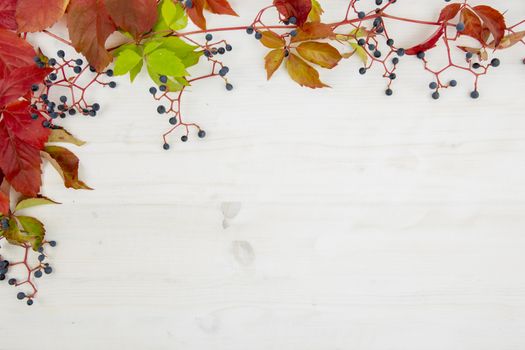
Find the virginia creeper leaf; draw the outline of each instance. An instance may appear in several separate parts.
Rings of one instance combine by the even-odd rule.
[[[32,65],[34,65],[33,59],[36,54],[32,46],[25,40],[17,36],[14,32],[4,29],[0,29],[0,77],[4,77],[10,71],[16,68]]]
[[[321,16],[324,12],[320,4],[317,0],[312,0],[312,8],[308,16],[308,20],[312,22],[320,22],[321,20]]]
[[[299,85],[309,87],[313,89],[318,88],[329,87],[321,82],[319,78],[319,74],[316,69],[307,64],[307,63],[295,54],[290,54],[287,60],[287,69],[290,76],[294,81],[296,81]]]
[[[10,202],[9,191],[9,187],[6,181],[4,184],[4,176],[1,170],[0,171],[0,216],[4,215],[8,215],[10,211]],[[5,188],[1,185],[6,185]]]
[[[22,227],[23,233],[18,230],[17,235],[14,239],[19,243],[27,242],[31,243],[33,249],[36,250],[41,246],[45,236],[45,229],[43,223],[37,219],[33,217],[25,216],[17,216],[16,219]]]
[[[434,48],[439,40],[443,35],[445,31],[445,27],[444,26],[440,26],[436,32],[428,39],[424,42],[420,44],[410,48],[404,52],[408,55],[417,55],[418,53],[428,51],[429,49]]]
[[[52,164],[62,177],[67,188],[92,190],[85,183],[79,180],[78,175],[79,160],[72,152],[65,148],[57,146],[46,146],[44,149],[45,153]]]
[[[2,117],[0,121],[0,168],[11,185],[19,192],[26,196],[35,197],[40,190],[41,182],[41,165],[40,150],[42,150],[50,132],[48,128],[41,127],[37,122],[32,120],[29,112],[30,106],[29,102],[25,101],[17,101],[7,106],[2,112]]]
[[[459,33],[463,35],[469,36],[483,43],[482,34],[482,25],[481,21],[477,15],[468,8],[464,8],[461,12],[461,16],[460,18],[461,22],[465,24],[465,29]]]
[[[285,19],[289,19],[291,17],[295,17],[297,21],[297,26],[302,26],[307,20],[310,13],[312,9],[312,0],[274,0],[274,4],[279,12]]]
[[[458,3],[454,3],[446,6],[441,12],[439,17],[438,22],[446,22],[456,17],[460,10],[462,6],[463,5]]]
[[[47,68],[44,69],[40,68],[33,64],[32,65],[23,67],[17,68],[8,73],[5,77],[0,78],[0,106],[4,106],[24,95],[29,92],[32,85],[41,83],[44,79],[52,70]]]
[[[323,39],[330,38],[334,38],[335,35],[331,26],[327,24],[316,22],[309,23],[305,23],[301,28],[297,28],[297,35],[290,40],[293,42],[297,42],[309,40]]]
[[[297,51],[301,57],[324,68],[332,69],[338,64],[342,57],[338,50],[334,47],[328,43],[310,42],[303,42],[297,47]]]
[[[164,75],[176,77],[181,77],[188,74],[185,69],[184,65],[174,52],[164,48],[162,48],[152,52],[152,53],[147,56],[147,61],[148,65],[151,69],[159,74]]]
[[[286,43],[284,39],[281,36],[274,32],[270,31],[264,31],[260,33],[262,34],[262,36],[260,40],[263,45],[269,48],[279,48],[284,47]]]
[[[16,18],[18,25],[18,32],[38,32],[50,27],[58,21],[64,14],[70,0],[18,0],[18,3],[16,11]]]
[[[83,53],[89,62],[97,71],[101,71],[112,61],[112,57],[105,47],[105,43],[108,37],[116,30],[116,26],[110,17],[104,5],[104,0],[71,0],[67,16],[69,33],[72,43],[77,51]]]
[[[131,33],[135,38],[139,38],[141,35],[150,31],[156,23],[158,14],[157,11],[157,0],[105,0],[105,4],[108,12],[116,25],[125,31]]]
[[[130,49],[127,49],[119,53],[115,62],[114,73],[116,75],[123,75],[128,73],[143,60],[142,56],[134,50]]]
[[[73,144],[77,146],[83,146],[86,142],[83,141],[77,138],[70,133],[65,129],[61,128],[54,128],[56,129],[52,129],[47,142],[68,143]]]
[[[181,30],[187,26],[188,19],[185,12],[183,7],[178,3],[174,3],[173,0],[162,0],[160,6],[162,19],[167,29],[176,30]],[[161,30],[157,24],[155,27],[155,31]]]
[[[504,36],[497,48],[500,49],[505,49],[511,47],[520,42],[525,38],[525,31],[520,31],[522,32],[517,32]],[[495,41],[492,41],[488,46],[491,48],[496,48]]]
[[[17,25],[15,16],[17,1],[19,0],[2,0],[0,3],[0,28],[3,28],[13,30],[17,30]]]
[[[194,0],[191,8],[186,7],[186,11],[193,23],[202,29],[206,29],[206,20],[203,13],[205,9],[215,14],[226,15],[238,16],[236,12],[232,8],[227,0]]]
[[[17,211],[29,208],[43,205],[56,204],[61,204],[46,197],[40,196],[40,197],[21,199],[23,200],[19,201],[15,208],[15,211]]]
[[[473,8],[474,12],[483,20],[483,23],[488,29],[494,38],[496,48],[501,41],[505,33],[506,27],[505,20],[503,16],[500,12],[489,6],[481,5]]]
[[[350,42],[351,47],[353,48],[355,53],[357,53],[358,56],[362,62],[366,65],[368,62],[368,56],[366,50],[361,46],[356,43],[354,43]]]
[[[275,72],[281,65],[284,59],[285,55],[285,50],[283,49],[274,49],[267,54],[265,58],[265,68],[267,72],[267,78],[269,81]]]

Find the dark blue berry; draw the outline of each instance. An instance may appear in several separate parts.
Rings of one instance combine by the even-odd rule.
[[[392,59],[392,63],[395,65],[397,65],[399,62],[399,58],[395,57]]]
[[[67,97],[66,96],[61,96],[59,99],[62,103],[66,103],[67,101]]]
[[[252,33],[253,35],[254,29],[255,28],[250,27],[249,26],[246,30],[247,34],[251,35]]]
[[[229,83],[226,84],[226,88],[228,91],[232,91],[233,89],[233,85]]]
[[[50,274],[54,271],[53,270],[50,266],[46,266],[44,269],[45,274]]]
[[[157,93],[157,89],[154,87],[150,87],[149,92],[153,95],[155,95]]]
[[[423,59],[425,56],[425,52],[424,52],[420,51],[422,52],[417,53],[417,57],[420,59]]]
[[[207,41],[211,41],[213,39],[213,35],[211,34],[206,34],[205,38]]]
[[[182,143],[183,142],[187,142],[188,140],[188,136],[187,135],[183,135],[181,138]]]
[[[169,119],[169,123],[172,125],[176,125],[177,123],[178,122],[176,117],[172,117]]]
[[[456,87],[457,85],[457,81],[455,80],[451,80],[449,83],[450,86],[452,87]]]
[[[157,108],[157,112],[160,114],[162,114],[166,113],[166,109],[165,107],[161,105],[162,106],[158,106]]]
[[[166,84],[168,80],[166,76],[162,75],[159,77],[159,81],[164,84]]]
[[[203,130],[199,130],[198,135],[199,138],[204,138],[206,136],[206,132]]]
[[[389,88],[387,89],[386,89],[385,93],[387,96],[391,96],[393,94],[393,90]]]
[[[100,109],[100,105],[98,103],[94,103],[92,106],[93,110],[95,111],[99,111]]]
[[[365,17],[366,16],[365,12],[361,11],[359,12],[358,13],[358,18],[361,19]]]
[[[169,150],[170,146],[168,143],[164,143],[163,145],[163,149],[165,150]]]
[[[464,23],[460,22],[456,25],[456,30],[460,32],[464,31],[465,30],[465,26]]]
[[[437,88],[438,86],[439,85],[435,82],[432,82],[429,84],[429,88],[433,90]]]
[[[26,296],[27,295],[23,292],[19,292],[17,295],[17,299],[19,300],[23,300]]]
[[[500,60],[497,58],[495,58],[491,60],[491,66],[496,67],[498,67],[500,64]]]
[[[233,49],[233,47],[229,44],[228,43],[225,47],[226,51],[232,51]]]
[[[56,247],[57,243],[56,241],[52,240],[53,241],[49,241],[49,245],[52,247]]]
[[[61,58],[64,58],[65,56],[65,52],[63,50],[59,50],[58,52],[57,50],[57,56]]]
[[[28,299],[26,303],[28,306],[34,305],[32,304],[34,303],[32,299]]]
[[[471,98],[475,99],[479,98],[479,92],[477,90],[473,90],[475,91],[472,91],[470,95],[471,97]]]
[[[83,64],[83,60],[81,59],[76,59],[75,61],[76,65],[80,66],[81,65]]]
[[[437,92],[432,93],[432,98],[436,100],[439,99],[440,95],[439,92],[435,91]]]
[[[107,76],[112,77],[114,75],[114,71],[110,69],[109,68],[106,72],[106,74]]]
[[[41,278],[43,275],[42,271],[40,270],[38,270],[34,272],[34,276],[37,278]]]
[[[110,88],[115,88],[117,86],[116,82],[113,81],[108,84]]]
[[[359,70],[359,72],[362,76],[363,75],[367,72],[367,69],[363,67],[362,66]]]

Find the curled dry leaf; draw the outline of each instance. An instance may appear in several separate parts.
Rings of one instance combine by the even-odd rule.
[[[319,74],[317,70],[309,65],[301,58],[294,54],[290,54],[287,60],[287,64],[286,64],[288,72],[291,78],[300,85],[308,87],[313,89],[318,88],[323,88],[328,86],[320,81]]]
[[[504,36],[499,45],[496,47],[495,41],[493,41],[487,46],[491,48],[504,49],[511,47],[520,42],[525,38],[525,31],[520,31],[522,32],[517,32]]]
[[[283,49],[274,49],[267,54],[265,58],[265,68],[267,72],[267,78],[269,81],[275,72],[281,65],[284,59],[285,55],[285,50]]]
[[[461,12],[460,21],[464,23],[465,29],[459,33],[463,35],[469,36],[479,41],[479,42],[483,42],[482,35],[482,25],[481,21],[477,15],[468,8],[464,8]]]
[[[52,129],[49,137],[48,142],[68,143],[73,144],[77,146],[83,146],[86,142],[83,141],[77,138],[70,133],[66,130],[62,128],[58,128],[56,129]]]
[[[342,57],[338,50],[334,47],[328,43],[310,42],[303,42],[297,47],[297,51],[301,57],[308,61],[316,64],[324,68],[332,69],[338,64]]]
[[[18,25],[18,32],[38,32],[50,27],[58,21],[64,14],[70,0],[18,0],[16,12],[16,18]]]
[[[79,160],[72,152],[65,148],[57,146],[45,146],[43,155],[46,157],[59,173],[62,177],[67,188],[92,190],[92,189],[79,179],[78,176]]]
[[[481,5],[473,8],[474,12],[482,19],[484,25],[490,32],[494,38],[494,45],[497,47],[500,43],[504,35],[506,27],[504,16],[500,12],[489,6]]]
[[[260,40],[263,45],[269,48],[279,48],[284,47],[286,43],[284,39],[281,36],[274,32],[270,31],[263,31],[265,32],[261,32],[262,36]]]

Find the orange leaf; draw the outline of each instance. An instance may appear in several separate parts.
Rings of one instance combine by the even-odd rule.
[[[72,43],[77,51],[83,53],[91,65],[97,69],[97,71],[101,71],[112,61],[112,57],[105,47],[105,43],[108,37],[116,30],[116,26],[110,17],[104,5],[103,0],[71,0],[67,15],[69,33]]]
[[[318,88],[329,87],[320,81],[319,74],[317,70],[309,65],[303,60],[295,54],[290,54],[287,63],[287,69],[289,74],[291,78],[299,84],[299,85],[309,87],[313,89]]]
[[[238,16],[237,14],[231,7],[227,0],[193,0],[192,6],[190,8],[186,7],[186,11],[193,23],[202,29],[206,29],[206,20],[204,16],[204,11],[205,9],[212,13],[219,14],[227,15]]]
[[[36,32],[41,31],[51,26],[59,20],[63,15],[70,0],[18,0],[16,12],[16,18],[18,25],[18,32]]]
[[[279,48],[284,47],[286,43],[284,39],[280,36],[274,32],[270,31],[265,31],[260,34],[262,34],[261,43],[265,46],[269,48]]]
[[[506,27],[505,20],[502,14],[498,11],[491,7],[483,5],[481,5],[473,8],[476,14],[482,19],[484,24],[488,29],[493,36],[495,42],[495,46],[498,46],[502,39],[504,35]]]
[[[450,4],[445,7],[441,12],[439,17],[438,22],[445,22],[450,20],[457,16],[461,8],[462,4],[456,3],[452,4]]]
[[[324,68],[332,69],[338,64],[342,57],[338,50],[331,45],[327,43],[311,42],[305,42],[300,44],[297,48],[298,53],[305,59],[320,66]]]
[[[464,8],[461,12],[461,22],[465,24],[465,29],[459,34],[469,36],[481,42],[482,42],[482,26],[481,21],[477,15],[468,8]]]
[[[206,9],[210,11],[212,13],[222,15],[227,15],[238,16],[238,14],[233,10],[231,6],[227,0],[207,0],[206,3]]]
[[[309,23],[305,23],[302,27],[297,28],[297,35],[290,40],[293,42],[298,42],[308,40],[313,40],[320,39],[331,38],[335,37],[332,27],[330,25],[318,22],[313,22]]]
[[[274,49],[267,54],[265,58],[265,68],[267,72],[267,79],[270,80],[272,76],[275,72],[281,65],[285,56],[285,50],[283,49]]]

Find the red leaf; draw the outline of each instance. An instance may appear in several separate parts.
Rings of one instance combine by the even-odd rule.
[[[450,20],[456,17],[460,10],[463,4],[455,3],[454,4],[450,4],[445,7],[441,12],[439,17],[438,22],[445,22]]]
[[[205,19],[203,11],[204,11],[205,0],[194,0],[191,8],[186,8],[186,11],[192,22],[200,28],[202,29],[206,29],[206,19]]]
[[[215,14],[226,15],[238,16],[238,14],[233,10],[231,6],[227,0],[207,0],[206,3],[206,9]]]
[[[461,22],[465,24],[465,29],[458,34],[463,35],[469,36],[483,43],[482,36],[482,25],[481,21],[478,16],[468,8],[464,8],[461,12]]]
[[[18,32],[36,32],[41,31],[51,26],[55,23],[62,17],[69,2],[69,0],[18,0],[18,3],[16,11],[16,18],[18,25]]]
[[[408,55],[416,55],[421,52],[424,52],[432,48],[434,48],[439,40],[443,35],[445,30],[445,26],[441,26],[431,37],[424,42],[408,49],[404,52]]]
[[[36,196],[40,190],[41,182],[41,161],[40,152],[48,138],[50,130],[44,127],[38,122],[32,120],[30,116],[30,103],[26,101],[18,101],[5,108],[2,112],[2,118],[0,121],[0,168],[11,185],[19,192],[27,196]]]
[[[496,47],[498,46],[504,36],[506,28],[505,20],[502,14],[498,11],[491,7],[483,5],[473,7],[474,12],[483,20],[483,24],[487,27],[491,34],[493,35]]]
[[[6,216],[9,214],[10,210],[9,186],[10,185],[6,183],[8,182],[4,182],[4,175],[0,168],[0,215],[4,215]]]
[[[295,17],[297,20],[297,25],[302,26],[307,20],[310,12],[312,8],[312,0],[274,0],[274,4],[279,12],[281,13],[284,18],[288,19],[291,17]]]
[[[186,11],[193,23],[202,29],[206,29],[206,20],[204,16],[204,11],[205,9],[214,14],[229,15],[237,16],[237,14],[231,7],[227,0],[194,0],[191,8],[186,8]]]
[[[91,190],[91,188],[78,178],[79,159],[70,151],[65,148],[57,146],[48,146],[44,149],[48,156],[49,155],[48,159],[62,177],[67,188]]]
[[[123,30],[132,34],[135,38],[139,38],[143,34],[149,32],[156,23],[158,14],[157,7],[157,0],[105,0],[106,7],[111,17],[118,27],[122,28]]]
[[[2,0],[0,3],[0,28],[4,28],[12,30],[17,30],[17,25],[15,16],[17,0]]]
[[[71,40],[74,46],[77,51],[83,53],[91,65],[99,71],[103,70],[112,60],[112,56],[108,52],[105,47],[105,43],[108,37],[116,30],[116,26],[110,17],[104,5],[103,0],[71,0],[68,12],[68,27]]]
[[[44,79],[52,70],[47,68],[45,69],[40,68],[33,64],[34,65],[14,69],[7,75],[3,78],[0,78],[0,106],[4,106],[24,95],[29,92],[32,85],[35,84],[41,83]]]
[[[12,70],[16,68],[32,65],[34,64],[33,59],[36,54],[32,46],[27,41],[20,38],[13,32],[4,29],[0,29],[0,77],[4,77]]]

